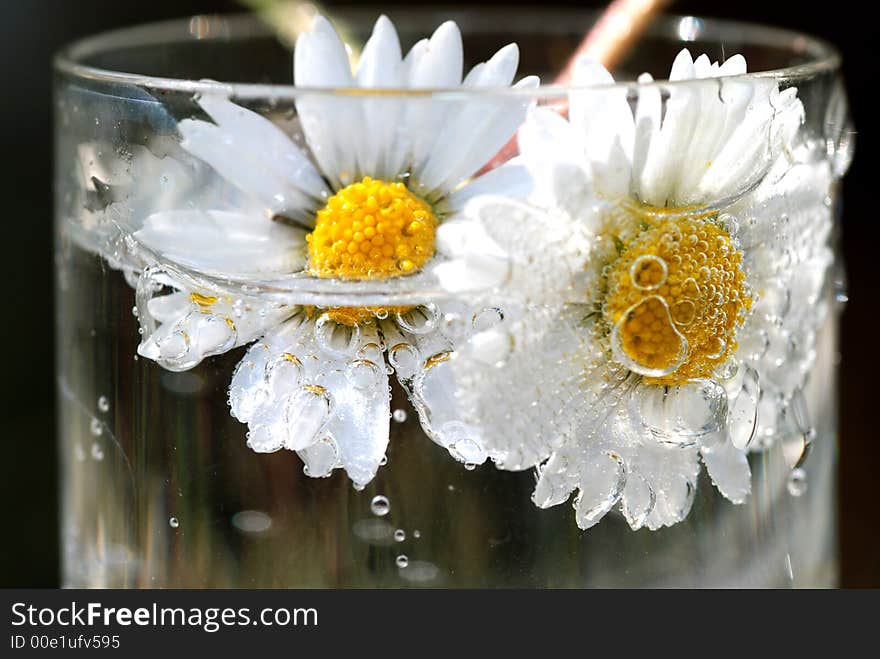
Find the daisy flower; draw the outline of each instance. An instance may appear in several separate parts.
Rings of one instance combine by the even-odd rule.
[[[534,501],[540,508],[560,504],[573,495],[578,526],[588,528],[617,506],[633,528],[670,526],[687,517],[703,462],[717,490],[737,504],[750,492],[750,469],[745,452],[751,447],[790,431],[809,437],[801,390],[814,356],[815,335],[827,310],[822,293],[832,255],[827,245],[832,216],[826,200],[833,179],[819,149],[796,139],[804,114],[794,88],[780,90],[774,81],[746,75],[746,60],[736,55],[720,65],[684,51],[674,60],[669,83],[657,84],[645,74],[637,87],[613,86],[610,74],[594,62],[581,61],[569,98],[569,119],[545,107],[532,110],[519,134],[520,154],[536,180],[532,204],[502,199],[475,200],[472,213],[517,265],[513,281],[538,280],[540,286],[520,286],[521,307],[507,328],[517,346],[498,364],[482,366],[475,354],[459,360],[464,418],[480,426],[479,442],[498,465],[511,469],[538,468]]]
[[[496,284],[508,275],[508,263],[462,211],[467,201],[486,193],[503,194],[529,182],[524,169],[513,165],[476,177],[477,172],[517,130],[529,106],[528,94],[492,93],[510,89],[518,64],[518,47],[509,45],[462,77],[462,40],[455,22],[447,22],[403,56],[394,24],[384,16],[378,20],[354,71],[345,45],[327,19],[319,16],[296,43],[294,60],[297,124],[288,130],[220,94],[204,93],[195,99],[204,116],[178,122],[183,148],[223,177],[238,193],[216,196],[214,205],[203,198],[150,215],[132,237],[130,248],[150,264],[139,280],[137,297],[143,337],[138,352],[172,371],[191,368],[207,357],[253,342],[233,375],[229,396],[232,415],[248,425],[248,445],[257,452],[294,449],[304,461],[306,474],[318,477],[342,467],[358,488],[371,481],[382,461],[388,441],[390,411],[389,374],[394,372],[413,399],[427,434],[462,462],[479,463],[487,456],[441,408],[453,396],[444,363],[482,311],[443,300],[440,293]],[[533,89],[539,82],[531,76],[511,86],[515,89]],[[440,103],[427,89],[444,89],[447,100]],[[468,91],[485,87],[478,99]]]

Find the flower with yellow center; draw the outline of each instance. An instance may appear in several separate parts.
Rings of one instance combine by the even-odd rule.
[[[383,463],[389,439],[390,403],[389,376],[393,373],[412,398],[428,436],[461,462],[479,464],[488,458],[459,422],[449,357],[477,324],[483,307],[437,295],[442,292],[474,294],[500,284],[507,275],[507,261],[475,229],[468,207],[476,196],[509,194],[528,178],[523,167],[511,164],[484,176],[482,169],[515,133],[533,100],[529,94],[496,94],[505,87],[534,88],[540,83],[534,75],[514,83],[520,52],[512,43],[466,73],[460,30],[448,20],[404,55],[394,24],[380,16],[352,69],[349,47],[326,18],[319,16],[298,37],[294,51],[295,111],[300,135],[290,135],[289,126],[231,101],[226,86],[206,90],[196,100],[203,113],[178,122],[181,149],[210,167],[220,185],[205,184],[181,206],[148,214],[134,239],[184,269],[192,268],[214,283],[201,291],[202,277],[141,276],[138,306],[143,338],[139,353],[174,371],[191,368],[204,358],[253,343],[236,369],[228,395],[232,414],[248,426],[247,443],[256,452],[297,451],[309,476],[320,477],[342,468],[360,489],[369,482]],[[427,90],[463,87],[462,95],[433,94]],[[216,282],[234,280],[248,284],[231,290]],[[147,299],[171,286],[176,292]]]
[[[812,355],[817,322],[807,297],[796,305],[787,292],[806,289],[814,297],[828,262],[825,240],[829,214],[821,200],[828,188],[810,155],[801,179],[790,171],[803,109],[794,87],[780,90],[775,80],[746,78],[746,61],[736,54],[721,64],[683,50],[671,65],[670,86],[642,75],[638,85],[616,85],[609,71],[586,59],[575,63],[567,117],[545,106],[533,109],[517,135],[521,158],[534,181],[529,205],[499,199],[480,205],[480,219],[492,239],[502,244],[514,263],[505,311],[514,342],[481,340],[482,345],[513,346],[500,372],[496,361],[479,354],[468,360],[459,349],[455,375],[483,445],[497,463],[513,470],[537,468],[534,502],[543,509],[571,500],[578,526],[588,529],[616,506],[633,529],[672,526],[688,516],[703,466],[717,489],[733,503],[743,503],[750,491],[750,468],[746,455],[765,418],[793,418],[783,408],[797,397]],[[805,259],[813,272],[797,283],[791,259]],[[769,413],[757,413],[761,401],[773,401]],[[782,366],[781,353],[794,362]]]

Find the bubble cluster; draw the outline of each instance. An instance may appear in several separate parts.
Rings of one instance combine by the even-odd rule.
[[[305,306],[308,317],[325,316],[338,324],[350,327],[354,327],[375,318],[382,319],[386,318],[393,314],[405,313],[413,308],[409,306],[367,307],[333,307],[321,309],[311,306]]]
[[[603,310],[605,320],[612,328],[612,347],[618,360],[632,370],[649,377],[651,382],[659,384],[680,384],[696,378],[707,378],[736,348],[735,333],[752,301],[742,266],[742,255],[727,232],[710,217],[683,216],[654,219],[620,254],[608,272],[608,291]]]
[[[429,205],[411,192],[400,182],[387,182],[366,177],[362,181],[350,185],[337,192],[317,214],[315,228],[307,237],[311,272],[319,277],[364,280],[382,279],[418,272],[434,254],[437,219]]]

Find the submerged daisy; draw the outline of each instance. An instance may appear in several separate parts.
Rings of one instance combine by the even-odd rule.
[[[536,181],[533,205],[502,199],[480,200],[473,212],[519,266],[515,280],[540,279],[542,288],[523,287],[525,310],[509,325],[518,345],[498,371],[476,359],[460,360],[465,413],[480,429],[479,442],[496,462],[507,469],[538,468],[534,502],[541,508],[563,503],[577,490],[574,504],[578,525],[588,529],[618,504],[632,528],[657,528],[682,521],[691,507],[702,460],[714,484],[731,502],[743,502],[750,490],[750,470],[746,454],[757,438],[783,437],[786,423],[804,438],[810,433],[799,413],[801,390],[814,353],[815,335],[827,308],[820,296],[832,257],[827,242],[832,216],[825,202],[832,180],[827,164],[808,143],[795,140],[804,112],[793,88],[781,91],[773,81],[747,77],[745,59],[736,55],[720,66],[702,55],[695,62],[685,49],[676,59],[667,85],[642,76],[638,87],[608,86],[612,76],[592,61],[580,63],[569,99],[569,120],[547,108],[533,109],[519,135],[520,152]]]
[[[403,57],[395,27],[385,16],[378,20],[353,73],[346,46],[328,21],[320,16],[296,44],[294,69],[298,126],[289,131],[221,95],[203,93],[196,101],[208,118],[180,121],[183,148],[208,164],[246,197],[229,204],[218,194],[215,207],[200,203],[151,215],[133,236],[138,248],[158,255],[163,264],[145,270],[137,291],[143,334],[139,353],[172,370],[188,369],[207,357],[255,341],[235,371],[230,389],[231,414],[249,426],[248,445],[256,451],[297,450],[310,476],[325,476],[341,466],[359,488],[373,479],[387,448],[390,416],[389,375],[393,370],[412,398],[428,435],[462,462],[479,463],[487,457],[440,408],[449,387],[434,375],[481,312],[456,303],[419,300],[420,292],[492,285],[507,275],[507,262],[487,242],[461,241],[461,233],[480,229],[462,211],[467,200],[484,193],[500,194],[528,178],[514,165],[474,177],[522,123],[530,100],[517,94],[455,98],[455,88],[508,89],[518,66],[518,49],[510,44],[462,77],[462,40],[455,22],[446,22]],[[441,103],[417,90],[446,89],[450,100]],[[438,395],[427,401],[425,379],[437,383]],[[535,88],[538,79],[529,76],[513,87]],[[290,296],[256,293],[277,290],[280,281]],[[235,292],[224,281],[244,282]],[[293,137],[300,130],[308,151]]]

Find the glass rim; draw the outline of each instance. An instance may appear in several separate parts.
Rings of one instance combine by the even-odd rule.
[[[670,37],[684,21],[698,30],[697,34],[678,37],[683,49],[702,36],[705,40],[723,42],[728,35],[736,35],[745,43],[780,46],[809,58],[805,62],[786,67],[715,78],[671,81],[658,79],[648,82],[622,80],[598,85],[544,84],[529,88],[498,87],[472,88],[352,88],[296,86],[292,84],[231,82],[166,77],[112,70],[83,63],[83,59],[122,47],[159,45],[165,43],[212,40],[230,42],[248,37],[279,36],[254,13],[199,15],[143,24],[106,31],[74,41],[58,51],[53,58],[53,68],[56,72],[95,82],[127,84],[160,91],[200,94],[222,94],[240,99],[291,98],[306,95],[462,98],[495,96],[531,98],[566,95],[572,91],[604,91],[615,89],[691,86],[720,80],[745,82],[771,79],[779,83],[790,83],[839,69],[841,61],[839,50],[824,39],[790,29],[754,23],[665,13],[656,16],[645,34]],[[510,26],[510,12],[494,7],[471,7],[465,9],[449,8],[449,19],[456,20],[479,16],[479,23],[490,25],[495,32]],[[599,16],[595,10],[558,9],[554,10],[521,8],[514,11],[519,19],[530,16],[563,20],[567,17]],[[426,5],[416,9],[394,8],[390,13],[404,21],[442,15],[440,6]],[[329,16],[331,20],[358,21],[372,16],[370,24],[384,12],[361,8],[343,8]],[[520,71],[520,78],[531,74]]]

